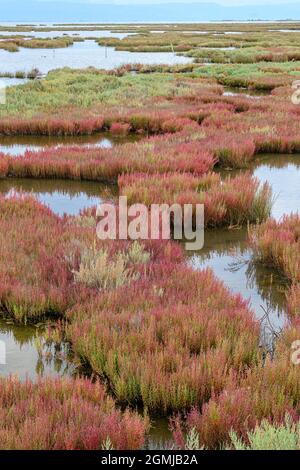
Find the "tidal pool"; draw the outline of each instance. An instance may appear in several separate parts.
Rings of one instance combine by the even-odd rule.
[[[39,151],[51,147],[74,146],[81,146],[91,148],[111,148],[115,145],[141,140],[142,136],[134,134],[123,136],[115,136],[108,132],[102,132],[90,135],[76,136],[0,136],[0,153],[4,153],[13,156],[22,156],[28,151]]]
[[[276,32],[289,33],[298,33],[300,32],[299,28],[298,30],[296,29],[297,30],[289,29],[280,29],[274,30],[272,29],[268,31],[272,32]]]
[[[253,99],[259,99],[265,96],[269,96],[271,92],[264,90],[260,90],[237,87],[232,87],[224,86],[224,91],[223,96],[242,96],[247,97]]]
[[[134,35],[137,33],[119,33],[111,31],[105,30],[91,30],[71,29],[66,31],[64,30],[57,30],[53,29],[52,31],[37,31],[33,30],[29,32],[25,30],[24,32],[20,31],[16,32],[12,31],[0,31],[0,36],[12,36],[19,35],[26,38],[35,38],[39,39],[58,38],[69,36],[71,37],[90,38],[100,38],[105,37],[122,39],[130,35]]]
[[[1,357],[0,370],[0,376],[7,377],[12,374],[17,375],[23,382],[26,378],[35,379],[39,376],[55,376],[70,375],[75,373],[76,367],[71,361],[71,356],[68,344],[61,344],[60,351],[55,351],[53,347],[49,348],[42,346],[42,335],[44,328],[42,325],[32,326],[17,325],[11,320],[0,319],[0,339],[1,345],[5,347],[5,357]]]
[[[275,331],[280,331],[287,320],[286,309],[286,294],[288,287],[287,281],[273,269],[269,269],[255,262],[248,240],[247,229],[240,230],[211,230],[205,232],[205,246],[200,252],[188,254],[190,265],[195,269],[211,268],[217,277],[223,281],[234,293],[241,294],[244,299],[249,299],[251,307],[258,319],[262,319],[267,311],[271,324]],[[279,220],[286,214],[299,212],[300,206],[300,193],[299,189],[300,173],[300,155],[264,155],[255,161],[250,170],[261,182],[268,181],[272,188],[274,197],[274,202],[271,216]],[[222,177],[239,172],[227,172],[223,171]]]
[[[109,70],[128,63],[155,64],[164,64],[171,65],[191,63],[193,59],[182,56],[179,56],[171,52],[146,52],[142,53],[122,51],[117,51],[111,47],[99,46],[94,40],[88,40],[81,42],[76,42],[71,46],[66,48],[50,49],[38,49],[20,48],[19,52],[13,53],[4,50],[0,50],[0,72],[16,73],[18,71],[28,72],[36,67],[42,74],[46,74],[51,70],[64,67],[77,68],[84,68],[92,66],[101,69]]]
[[[272,215],[276,220],[280,220],[284,214],[289,214],[299,212],[300,214],[300,190],[299,186],[300,176],[300,155],[266,155],[260,157],[253,165],[253,173],[261,181],[268,181],[272,187],[274,197],[274,201],[272,211]]]
[[[29,179],[17,178],[9,178],[0,181],[0,193],[10,198],[12,195],[21,193],[30,194],[37,198],[39,201],[47,206],[55,213],[61,216],[65,214],[74,216],[79,214],[83,209],[95,206],[104,201],[111,201],[115,199],[118,190],[113,185],[109,186],[94,182],[82,182],[66,180]]]
[[[163,449],[167,447],[167,443],[172,441],[172,434],[169,428],[169,418],[155,418],[151,420],[151,426],[148,438],[146,444],[146,448],[150,450],[159,450]]]
[[[252,250],[249,247],[247,229],[240,230],[213,230],[205,232],[205,244],[204,249],[196,253],[190,255],[189,264],[195,269],[203,269],[208,268],[212,269],[217,277],[222,280],[225,284],[234,294],[239,294],[245,299],[250,301],[250,306],[255,313],[257,319],[261,319],[265,314],[265,310],[269,312],[269,317],[275,329],[278,330],[282,328],[286,320],[285,312],[286,308],[285,301],[285,288],[287,286],[283,279],[274,270],[266,268],[254,262]]]

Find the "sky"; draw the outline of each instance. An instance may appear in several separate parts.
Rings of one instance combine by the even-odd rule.
[[[171,21],[175,22],[182,21],[205,21],[240,20],[244,21],[257,19],[264,20],[277,20],[294,19],[300,20],[300,0],[9,0],[0,0],[0,20],[7,21],[53,21],[57,22],[84,21],[89,22],[93,21],[112,22],[151,22]],[[178,7],[169,8],[168,3],[177,3]],[[101,5],[106,5],[106,8],[101,8]],[[97,7],[92,9],[91,5]]]
[[[141,4],[139,5],[170,3],[197,3],[199,4],[204,3],[208,3],[219,4],[225,6],[233,6],[256,5],[265,5],[284,4],[287,0],[59,0],[63,3],[73,2],[75,1],[79,3],[114,4],[116,5],[121,4]],[[290,4],[295,3],[299,3],[295,0],[289,0],[288,3]],[[37,0],[41,2],[49,1],[51,0]]]

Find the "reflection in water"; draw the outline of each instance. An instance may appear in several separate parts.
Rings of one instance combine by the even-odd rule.
[[[247,98],[258,99],[262,98],[264,96],[269,96],[271,92],[264,90],[253,90],[246,88],[236,87],[232,87],[224,86],[224,91],[223,96],[243,96]]]
[[[227,230],[207,231],[205,235],[205,246],[201,251],[191,255],[189,262],[194,269],[198,269],[211,268],[217,277],[223,281],[230,289],[233,293],[240,294],[245,299],[249,299],[251,307],[258,319],[261,319],[265,313],[261,306],[270,310],[270,319],[275,328],[278,329],[282,327],[285,321],[285,284],[282,278],[272,270],[253,262],[252,252],[248,245],[247,238],[247,229],[231,231]]]
[[[113,185],[109,186],[94,182],[83,182],[63,180],[45,180],[8,178],[10,179],[0,180],[0,193],[9,196],[17,192],[22,192],[29,193],[36,197],[39,201],[48,206],[58,215],[68,214],[69,215],[78,215],[81,210],[88,207],[97,206],[102,200],[113,200],[116,196],[116,189]]]
[[[284,279],[275,271],[254,262],[252,252],[247,241],[247,230],[233,231],[216,230],[206,232],[204,249],[192,256],[190,261],[194,269],[211,268],[214,272],[233,292],[241,294],[243,298],[250,299],[250,304],[256,315],[260,319],[266,315],[263,308],[269,312],[270,321],[277,331],[282,327],[286,319],[286,296],[287,285]],[[299,211],[300,203],[299,181],[300,177],[300,155],[267,155],[261,157],[254,162],[250,170],[261,182],[268,181],[272,188],[275,197],[271,215],[278,220],[285,214]],[[222,177],[228,176],[228,171],[221,171]],[[229,172],[233,175],[239,172]]]
[[[146,52],[142,53],[123,51],[118,51],[111,47],[100,46],[95,41],[89,40],[81,42],[76,42],[71,46],[66,48],[52,49],[40,49],[20,48],[19,52],[12,53],[4,50],[0,50],[0,72],[6,72],[15,73],[19,71],[27,72],[36,67],[42,74],[46,74],[51,70],[65,67],[76,68],[84,68],[92,66],[101,69],[109,70],[128,63],[155,64],[164,64],[171,65],[191,63],[193,59],[182,56],[178,56],[174,53],[170,52]]]
[[[273,155],[268,154],[261,155],[253,161],[247,171],[251,173],[263,183],[266,181],[271,185],[274,199],[271,216],[278,220],[282,218],[284,214],[289,214],[299,212],[300,206],[300,193],[299,189],[300,171],[300,155],[282,154],[275,154]],[[222,178],[239,174],[245,172],[245,169],[231,171],[221,170],[220,174]]]
[[[275,199],[272,211],[272,215],[277,221],[285,214],[289,214],[293,212],[299,212],[300,206],[300,193],[299,189],[300,173],[300,155],[276,155],[272,156],[269,155],[260,157],[253,165],[253,174],[262,181],[268,181],[272,188]]]
[[[211,268],[218,277],[235,293],[240,293],[244,299],[250,299],[250,304],[256,315],[260,319],[265,316],[265,311],[268,311],[271,323],[277,331],[283,326],[286,320],[286,299],[287,283],[275,270],[267,268],[255,262],[252,251],[247,241],[247,230],[238,231],[218,230],[206,232],[204,249],[192,255],[190,261],[191,265],[196,269]],[[267,155],[261,157],[254,162],[250,170],[261,182],[268,181],[272,188],[275,198],[271,215],[278,220],[285,214],[299,211],[300,203],[299,183],[300,179],[300,155]],[[229,172],[221,171],[222,177],[227,177]],[[230,172],[231,176],[244,170]]]
[[[70,362],[70,356],[67,344],[62,344],[59,352],[57,351],[40,348],[43,327],[16,325],[11,321],[0,319],[0,340],[5,344],[6,356],[5,364],[0,363],[0,376],[8,376],[11,374],[15,374],[19,376],[22,381],[28,378],[34,379],[38,376],[61,375],[72,375],[75,371],[75,365]]]
[[[123,32],[125,33],[120,33],[104,30],[105,31],[97,30],[82,30],[78,28],[71,30],[67,30],[37,31],[33,30],[29,32],[25,30],[24,32],[20,31],[16,32],[12,31],[0,31],[0,36],[10,36],[19,35],[24,37],[33,38],[43,39],[54,38],[59,38],[67,36],[71,37],[90,38],[103,38],[103,37],[123,39],[125,37],[134,35],[137,33],[131,33]]]
[[[169,419],[165,417],[163,418],[155,418],[151,419],[151,426],[148,439],[145,447],[150,450],[170,449],[172,444],[172,434],[169,428]],[[170,444],[168,447],[168,442]]]
[[[69,146],[82,146],[90,148],[111,148],[115,145],[141,140],[141,135],[132,134],[124,136],[115,136],[108,132],[103,132],[101,133],[96,133],[91,135],[73,136],[0,136],[0,152],[13,156],[17,156],[24,155],[28,151],[38,151],[48,147]]]

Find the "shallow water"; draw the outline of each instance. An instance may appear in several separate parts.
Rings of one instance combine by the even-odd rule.
[[[224,31],[220,32],[216,32],[211,34],[215,36],[232,35],[240,35],[244,34],[243,32],[235,31],[229,31],[223,32]]]
[[[109,186],[94,182],[85,182],[62,180],[45,180],[16,178],[9,178],[4,180],[0,180],[0,193],[8,197],[20,192],[33,195],[41,202],[47,206],[55,213],[61,216],[65,214],[72,215],[78,215],[83,209],[95,206],[104,201],[112,201],[116,196],[116,190],[115,186]]]
[[[240,294],[246,300],[250,300],[250,306],[255,313],[257,319],[261,319],[265,313],[262,307],[269,311],[269,317],[273,325],[276,330],[282,328],[286,319],[285,314],[285,292],[284,288],[285,284],[282,278],[278,275],[272,269],[268,269],[260,265],[253,264],[252,256],[252,252],[248,245],[246,228],[241,230],[218,230],[206,231],[205,236],[205,247],[199,252],[190,255],[189,263],[195,269],[201,269],[208,268],[212,269],[217,277],[222,280],[231,291],[236,294]]]
[[[195,35],[196,34],[203,35],[210,34],[210,32],[208,31],[197,31],[187,30],[181,31],[183,30],[178,30],[179,33]]]
[[[243,32],[235,31],[227,31],[222,34],[229,35],[240,35],[244,34]]]
[[[271,185],[274,199],[272,209],[271,216],[279,221],[285,214],[300,212],[300,193],[299,189],[300,171],[300,154],[276,154],[272,155],[268,154],[264,154],[255,159],[246,171],[250,172],[262,182],[266,181]],[[223,178],[245,172],[245,170],[226,171],[222,170],[220,173]]]
[[[129,142],[134,142],[140,140],[142,137],[138,135],[115,136],[107,132],[103,132],[90,135],[78,136],[0,136],[0,152],[13,156],[22,156],[28,151],[39,151],[49,147],[74,146],[82,146],[90,148],[112,148],[113,146]]]
[[[41,39],[54,38],[59,38],[67,36],[73,37],[88,38],[100,38],[105,37],[122,39],[130,35],[134,35],[137,33],[118,33],[110,31],[104,30],[103,31],[97,30],[88,30],[72,29],[74,30],[62,31],[57,30],[47,31],[27,31],[23,32],[5,31],[0,31],[0,36],[12,36],[19,35],[25,37],[29,37]]]
[[[41,338],[43,327],[15,325],[12,321],[0,319],[0,340],[1,344],[5,344],[5,361],[1,356],[0,371],[0,376],[6,377],[12,374],[18,375],[21,380],[28,378],[35,379],[40,376],[72,375],[75,371],[75,365],[70,362],[70,356],[67,345],[62,345],[59,353],[55,354],[54,350],[49,350],[44,347],[40,355],[37,345]]]
[[[28,82],[29,80],[25,78],[24,79],[20,79],[7,77],[0,77],[0,89],[10,87],[8,86],[12,86],[24,84]]]
[[[151,426],[149,434],[148,442],[146,444],[146,448],[150,450],[158,450],[166,448],[167,443],[172,441],[172,434],[169,428],[169,418],[152,418],[151,421]]]
[[[284,214],[289,214],[293,212],[300,212],[300,192],[299,188],[300,174],[300,155],[275,155],[273,156],[267,155],[265,156],[261,156],[253,166],[253,173],[261,181],[267,180],[271,185],[273,190],[273,194],[275,198],[274,204],[272,210],[272,215],[276,220],[280,220]]]
[[[272,32],[276,32],[291,33],[299,33],[300,31],[300,30],[284,29],[274,30],[272,29],[268,31]]]
[[[129,63],[156,64],[164,64],[171,65],[191,63],[192,59],[182,56],[178,56],[172,52],[151,53],[146,52],[142,53],[122,51],[117,51],[113,48],[109,47],[99,46],[95,41],[89,40],[82,42],[76,42],[71,46],[66,48],[50,49],[34,49],[20,48],[19,52],[11,53],[0,49],[0,72],[5,72],[14,73],[18,71],[27,72],[37,67],[42,74],[46,74],[51,70],[58,68],[68,67],[73,68],[85,68],[91,66],[101,69],[108,70]]]
[[[247,88],[236,87],[232,87],[224,86],[224,91],[223,96],[242,96],[254,99],[259,99],[265,96],[271,95],[270,94],[270,92],[265,90],[255,90],[257,89],[252,90]]]
[[[233,293],[240,293],[244,299],[250,299],[250,305],[258,319],[262,318],[267,310],[272,325],[276,331],[280,330],[286,321],[286,297],[287,285],[285,281],[275,270],[266,268],[253,262],[253,253],[247,241],[247,230],[214,230],[205,232],[205,247],[200,251],[190,255],[190,264],[196,269],[211,268],[219,279],[223,280]],[[299,189],[300,173],[300,155],[267,155],[261,157],[254,162],[250,170],[261,182],[268,181],[272,188],[275,199],[271,214],[276,220],[280,220],[284,214],[300,211],[300,193]],[[222,172],[222,176],[234,175],[239,172]]]

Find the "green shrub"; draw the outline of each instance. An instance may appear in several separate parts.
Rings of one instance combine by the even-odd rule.
[[[232,432],[230,434],[234,450],[300,450],[300,421],[293,423],[291,417],[287,415],[286,419],[284,424],[276,426],[271,424],[267,421],[263,421],[260,426],[257,426],[254,431],[249,432],[247,436],[250,443],[246,443],[237,437],[236,433]]]

